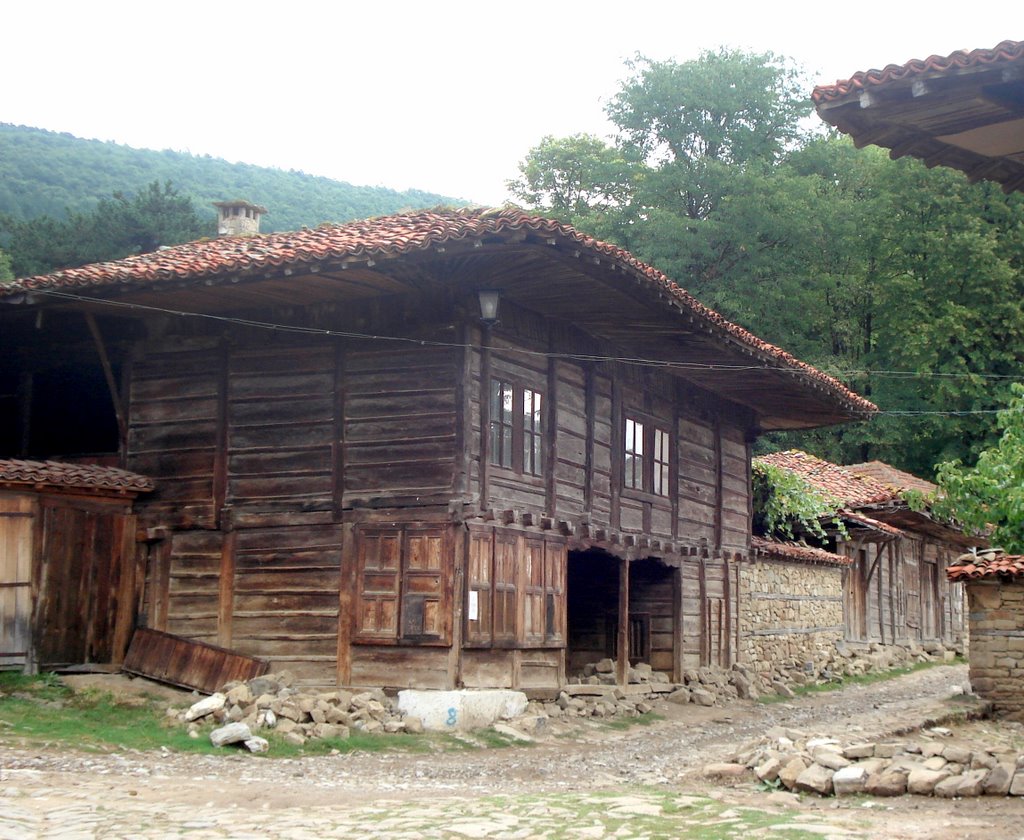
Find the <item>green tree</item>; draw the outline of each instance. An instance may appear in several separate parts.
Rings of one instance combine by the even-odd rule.
[[[153,251],[163,245],[173,245],[215,233],[213,222],[198,216],[190,198],[179,195],[170,183],[162,185],[154,182],[131,197],[121,192],[101,201],[94,211],[86,213],[68,213],[65,221],[46,216],[22,222],[9,216],[0,218],[0,230],[5,236],[13,272],[20,277]]]
[[[0,250],[0,283],[8,282],[14,279],[15,276],[11,266],[10,256],[2,250]]]
[[[998,416],[999,439],[980,453],[974,466],[967,467],[958,459],[940,464],[936,473],[941,495],[931,503],[934,513],[953,519],[970,530],[981,531],[991,528],[991,542],[1013,553],[1024,553],[1024,385],[1014,383],[1008,405]]]

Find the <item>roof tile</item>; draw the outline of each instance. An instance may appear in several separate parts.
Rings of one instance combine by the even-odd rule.
[[[874,69],[855,73],[849,80],[839,80],[834,84],[814,87],[811,100],[816,104],[832,101],[868,88],[900,80],[911,80],[919,76],[935,73],[939,74],[967,70],[977,67],[1018,60],[1024,57],[1024,42],[1007,40],[990,49],[960,50],[945,56],[933,55],[925,59],[913,59],[902,65],[891,64],[880,70]]]
[[[733,323],[701,303],[657,269],[642,262],[623,249],[581,233],[565,223],[524,213],[517,209],[466,208],[455,210],[435,210],[327,225],[291,232],[201,240],[119,260],[83,266],[23,279],[0,289],[0,298],[36,290],[77,290],[116,286],[151,286],[162,282],[205,279],[241,273],[255,273],[286,266],[408,254],[446,243],[521,231],[529,231],[574,242],[580,247],[612,260],[644,277],[649,283],[666,291],[681,309],[686,309],[733,339],[784,366],[816,380],[853,411],[866,414],[876,411],[876,406],[831,377]]]
[[[135,493],[152,491],[155,485],[150,478],[134,473],[116,468],[51,461],[36,461],[12,459],[0,459],[0,483],[9,484],[43,485],[61,487],[121,491]]]
[[[836,554],[817,548],[789,543],[785,543],[767,539],[753,535],[751,543],[755,555],[774,557],[783,559],[839,566],[851,566],[854,560],[850,557]]]
[[[952,581],[964,581],[993,578],[1010,579],[1024,577],[1024,556],[1001,553],[989,553],[983,552],[978,554],[967,554],[959,556],[946,570],[948,579]]]
[[[841,506],[855,508],[889,501],[897,497],[896,492],[870,476],[860,475],[843,467],[798,450],[789,450],[757,457],[757,461],[787,470],[802,477],[814,488],[824,493]]]

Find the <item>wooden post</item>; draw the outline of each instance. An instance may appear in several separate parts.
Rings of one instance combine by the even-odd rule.
[[[226,337],[222,342],[219,358],[220,368],[218,372],[217,394],[216,440],[215,445],[212,496],[214,521],[215,527],[221,528],[223,524],[223,509],[227,501],[228,478],[228,449],[229,445],[228,418],[228,386],[230,361],[228,344]]]
[[[586,364],[584,368],[585,384],[585,416],[586,430],[583,502],[585,514],[589,517],[593,509],[594,485],[595,431],[596,415],[596,387],[594,370],[592,364]]]
[[[491,365],[491,332],[489,327],[485,327],[482,331],[481,340],[481,355],[479,397],[480,421],[479,485],[480,502],[479,507],[481,511],[486,511],[489,504],[490,444],[490,387]]]
[[[112,367],[102,336],[95,318],[91,312],[84,312],[84,317],[93,339],[94,343],[108,389],[118,428],[119,440],[118,450],[121,465],[124,466],[124,460],[127,449],[127,424],[122,401],[114,375]]]
[[[610,524],[612,529],[617,530],[621,529],[621,517],[620,500],[623,481],[624,459],[623,422],[621,391],[617,377],[612,380],[611,441],[610,508]]]
[[[558,380],[556,362],[553,356],[548,359],[546,404],[542,407],[544,422],[543,433],[545,486],[545,509],[549,516],[555,516],[556,507],[558,435],[557,431],[557,400]],[[552,353],[555,349],[553,342],[548,346]]]
[[[681,564],[673,567],[672,579],[673,595],[673,656],[672,679],[674,683],[682,683],[683,663],[683,589]]]
[[[334,359],[335,367],[333,383],[333,398],[334,426],[331,457],[334,522],[341,522],[344,507],[345,467],[345,409],[346,357],[345,346],[339,342],[335,349]]]
[[[453,537],[445,542],[453,553],[454,564],[451,601],[452,620],[451,631],[451,645],[448,658],[448,689],[456,689],[462,686],[462,653],[464,633],[464,605],[466,597],[465,590],[466,571],[469,566],[470,539],[467,527],[463,524],[455,527]]]
[[[235,559],[237,539],[237,532],[232,530],[224,535],[221,551],[221,556],[219,582],[219,599],[217,633],[217,644],[222,647],[228,648],[232,646],[233,603],[234,587]]]
[[[724,500],[723,483],[724,458],[723,453],[721,423],[717,415],[713,422],[713,435],[715,482],[714,495],[713,548],[717,550],[722,546],[723,524],[723,513],[722,509]]]
[[[616,660],[616,683],[623,686],[628,682],[629,658],[629,562],[627,558],[619,558],[619,585]]]
[[[351,641],[353,631],[357,556],[356,558],[354,526],[350,521],[342,525],[342,540],[339,567],[340,584],[339,589],[339,607],[337,627],[338,640],[337,651],[337,681],[340,686],[351,685],[352,652]]]

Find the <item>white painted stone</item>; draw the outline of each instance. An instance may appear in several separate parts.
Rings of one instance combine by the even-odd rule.
[[[234,722],[214,730],[210,733],[210,739],[212,744],[217,747],[221,747],[229,744],[248,740],[253,737],[249,726],[243,723],[238,722]]]
[[[831,779],[836,796],[863,793],[869,776],[868,768],[856,765],[852,765],[836,771]]]
[[[427,691],[410,689],[398,692],[398,709],[404,717],[420,719],[425,729],[433,731],[451,731],[487,728],[499,720],[512,718],[524,713],[527,706],[527,696],[522,692],[502,689],[486,690]]]
[[[185,713],[185,721],[192,721],[205,716],[221,709],[226,705],[226,695],[218,692],[206,697],[192,705]]]

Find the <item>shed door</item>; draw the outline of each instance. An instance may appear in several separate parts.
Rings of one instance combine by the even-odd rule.
[[[0,668],[23,668],[29,660],[31,607],[31,564],[33,529],[32,501],[25,496],[0,496]]]

